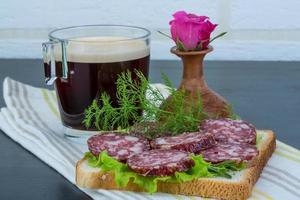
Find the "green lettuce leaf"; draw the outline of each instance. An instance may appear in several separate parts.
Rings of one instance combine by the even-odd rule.
[[[194,167],[189,170],[185,172],[177,172],[175,173],[176,181],[181,182],[189,181],[202,177],[213,177],[213,173],[212,175],[209,171],[209,163],[204,161],[201,155],[196,155],[198,156],[192,155],[191,156],[191,160],[192,158],[195,164]]]
[[[246,167],[245,163],[241,162],[242,163],[237,163],[233,161],[226,161],[216,164],[210,165],[208,169],[213,175],[215,177],[220,177],[231,178],[232,172],[237,171],[239,171],[245,168]]]
[[[257,148],[258,146],[262,140],[263,139],[263,135],[258,132],[257,131],[256,140],[256,144]]]
[[[90,153],[86,153],[85,156],[87,158],[89,166],[94,167],[101,168],[101,170],[105,172],[110,171],[114,173],[115,177],[115,182],[118,187],[126,187],[130,180],[134,183],[138,185],[146,191],[150,193],[153,193],[157,191],[157,184],[159,181],[166,182],[172,182],[176,183],[189,181],[203,177],[220,177],[231,178],[232,172],[241,170],[245,168],[245,165],[242,163],[238,164],[232,161],[227,161],[217,164],[212,164],[204,161],[201,155],[195,155],[191,154],[191,158],[195,164],[191,169],[185,172],[176,172],[174,176],[162,176],[164,177],[156,176],[143,176],[138,174],[134,172],[128,168],[127,164],[122,163],[109,156],[106,151],[102,151],[97,158]]]
[[[88,152],[85,153],[85,158],[87,158],[89,166],[94,167],[101,167],[101,160],[99,155],[99,158],[95,157],[92,153]]]

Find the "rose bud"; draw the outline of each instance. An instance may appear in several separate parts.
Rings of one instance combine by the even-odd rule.
[[[194,14],[188,14],[184,11],[179,11],[173,14],[174,19],[168,23],[171,25],[171,32],[172,38],[175,42],[177,47],[180,51],[186,51],[201,50],[206,49],[210,41],[210,36],[212,32],[213,32],[217,25],[210,22],[208,17],[204,16],[198,16]]]

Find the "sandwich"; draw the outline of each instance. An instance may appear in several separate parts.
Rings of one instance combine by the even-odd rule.
[[[242,120],[225,118],[223,119],[208,119],[204,120],[200,123],[197,131],[183,133],[175,135],[165,135],[150,139],[144,137],[134,132],[127,132],[109,131],[90,137],[87,141],[89,150],[77,164],[76,169],[76,183],[79,187],[93,189],[124,190],[128,191],[153,193],[160,192],[176,194],[229,200],[238,199],[247,199],[251,194],[252,189],[255,183],[258,179],[265,165],[275,149],[276,144],[275,134],[270,130],[258,130],[251,124]]]

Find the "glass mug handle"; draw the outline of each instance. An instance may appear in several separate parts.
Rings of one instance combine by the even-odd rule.
[[[49,41],[51,42],[46,42],[42,44],[43,50],[43,56],[45,75],[45,83],[48,85],[52,85],[57,78],[67,79],[68,77],[68,69],[66,53],[66,41],[56,42],[58,41]],[[62,64],[61,71],[60,73],[56,67],[55,53],[54,50],[55,45],[59,45],[60,43],[61,47],[61,54],[62,56],[61,60]]]

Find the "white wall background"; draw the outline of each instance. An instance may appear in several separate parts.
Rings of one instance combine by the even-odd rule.
[[[174,0],[170,1],[154,0],[62,0],[28,0],[24,1],[16,0],[0,0],[0,58],[42,58],[41,43],[47,40],[47,34],[49,30],[60,27],[85,24],[124,24],[142,26],[152,30],[152,59],[175,59],[175,55],[170,55],[169,50],[173,43],[169,39],[157,34],[155,30],[162,30],[168,32],[168,23],[174,11],[183,10],[209,16],[212,21],[219,24],[216,34],[223,31],[228,31],[227,36],[214,42],[215,51],[206,58],[213,60],[300,60],[300,0],[205,0]]]

